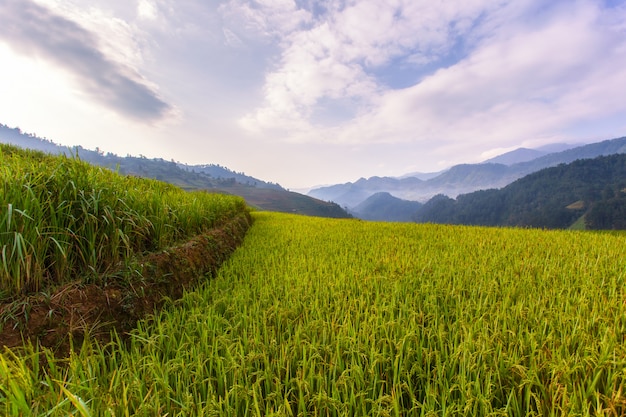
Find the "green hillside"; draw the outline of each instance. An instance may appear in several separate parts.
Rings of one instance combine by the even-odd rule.
[[[238,196],[243,197],[248,205],[259,210],[281,212],[331,218],[350,218],[351,216],[345,210],[335,203],[324,201],[298,193],[282,189],[252,187],[235,183],[233,183],[228,186],[216,189],[216,191]]]
[[[414,219],[419,222],[495,226],[512,226],[554,228],[567,228],[575,224],[583,224],[590,229],[626,229],[626,154],[616,154],[590,159],[583,159],[538,171],[520,179],[501,189],[484,190],[458,196],[455,200],[439,194],[424,205],[415,214]]]
[[[6,351],[0,356],[0,407],[6,415],[33,415],[324,416],[426,416],[625,415],[626,364],[625,234],[369,222],[254,212],[255,221],[242,244],[215,277],[139,326],[125,343],[116,341],[104,346],[87,339],[68,360],[58,360],[38,349]]]

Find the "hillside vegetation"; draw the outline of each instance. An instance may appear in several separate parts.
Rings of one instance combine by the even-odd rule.
[[[455,200],[445,196],[437,196],[419,208],[413,219],[419,222],[497,226],[513,226],[555,228],[568,228],[584,214],[586,227],[592,229],[626,229],[626,154],[615,154],[591,159],[584,159],[541,170],[518,180],[501,189],[484,190],[458,196]]]
[[[86,339],[81,350],[62,363],[43,351],[29,348],[0,355],[0,405],[6,414],[91,415],[349,416],[574,415],[625,415],[626,332],[626,235],[609,233],[362,222],[258,212],[244,242],[213,279],[138,326],[126,343],[114,342],[103,346]]]

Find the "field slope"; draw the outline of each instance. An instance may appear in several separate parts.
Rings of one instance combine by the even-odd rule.
[[[204,192],[186,192],[179,188],[159,181],[121,175],[108,169],[93,166],[75,158],[56,156],[0,144],[0,347],[21,345],[24,337],[55,349],[62,355],[69,347],[69,338],[87,333],[107,339],[112,328],[120,330],[134,327],[136,321],[162,303],[162,297],[175,298],[181,295],[184,288],[211,274],[242,240],[250,223],[249,209],[242,198]]]
[[[16,414],[28,403],[36,413],[96,415],[346,416],[361,415],[402,416],[523,415],[623,415],[626,411],[624,388],[626,361],[626,256],[625,234],[361,222],[258,212],[244,242],[220,270],[218,276],[138,327],[127,344],[113,343],[103,348],[86,340],[82,350],[71,357],[66,367],[53,362],[46,372],[39,365],[45,355],[29,348],[17,355],[7,351],[0,359],[0,404],[7,414]]]

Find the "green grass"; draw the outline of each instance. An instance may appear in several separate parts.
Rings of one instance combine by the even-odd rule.
[[[218,276],[139,326],[127,344],[115,343],[102,347],[87,340],[81,350],[64,362],[29,347],[17,356],[8,351],[0,357],[0,405],[7,415],[17,415],[28,406],[35,415],[100,415],[341,416],[364,415],[390,416],[539,415],[623,415],[626,411],[624,388],[626,365],[625,234],[380,223],[326,219],[258,212],[244,243],[222,267]],[[50,367],[38,366],[45,359]]]
[[[120,175],[107,169],[92,166],[77,159],[48,155],[5,145],[0,145],[0,299],[36,292],[50,286],[78,279],[93,280],[124,265],[134,256],[162,248],[212,228],[246,209],[244,199],[200,192],[188,193],[176,187],[157,181]]]
[[[569,228],[571,230],[586,230],[585,215],[583,215],[575,221]]]

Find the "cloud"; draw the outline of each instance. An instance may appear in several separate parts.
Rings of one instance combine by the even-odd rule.
[[[153,3],[148,0],[139,0],[137,7],[137,13],[139,18],[147,20],[153,20],[157,19],[158,15],[157,8]]]
[[[230,30],[226,28],[223,28],[223,33],[225,41],[225,44],[231,47],[236,48],[240,48],[244,46],[243,42],[235,33]]]
[[[30,0],[7,0],[0,3],[0,38],[7,42],[16,52],[42,58],[62,68],[73,75],[83,90],[98,101],[124,116],[148,122],[157,121],[169,115],[173,110],[172,106],[161,99],[155,89],[134,70],[109,58],[101,49],[96,35],[75,22],[53,12],[49,9]]]
[[[337,144],[394,143],[415,143],[443,155],[453,149],[471,152],[533,140],[553,140],[572,124],[593,123],[596,118],[626,112],[626,105],[621,98],[626,94],[626,8],[605,9],[596,1],[555,2],[548,5],[540,0],[451,2],[444,5],[435,2],[363,0],[332,9],[332,13],[317,17],[314,25],[284,34],[284,46],[278,65],[265,77],[264,102],[242,119],[242,125],[255,133],[270,130],[294,141],[326,141]],[[405,88],[392,88],[382,83],[379,75],[400,64],[410,66],[418,74],[430,61],[440,69],[425,73]],[[356,104],[356,110],[340,122],[324,123],[314,118],[316,106],[329,101]]]
[[[378,102],[376,109],[354,123],[371,134],[370,140],[412,140],[423,142],[432,139],[443,141],[496,140],[518,141],[548,132],[556,134],[561,127],[569,123],[613,111],[624,111],[625,106],[615,101],[626,92],[624,64],[626,60],[624,34],[606,25],[605,14],[591,4],[579,3],[578,7],[567,11],[559,10],[541,26],[488,40],[474,50],[467,58],[448,68],[441,69],[414,86],[400,91],[389,91]],[[411,132],[397,129],[393,126],[410,126]]]
[[[241,123],[250,130],[277,129],[281,124],[292,127],[294,123],[302,125],[307,131],[311,131],[310,119],[315,117],[317,107],[329,101],[346,103],[355,110],[343,109],[345,114],[358,114],[369,110],[373,103],[372,98],[382,94],[387,87],[377,78],[377,73],[397,64],[413,67],[440,59],[448,54],[455,46],[459,37],[469,30],[473,22],[489,7],[479,2],[458,1],[447,7],[425,1],[399,0],[384,2],[373,0],[362,0],[358,2],[328,2],[328,7],[305,25],[283,28],[280,39],[283,49],[277,68],[267,75],[264,88],[265,101],[260,107],[243,118]],[[238,0],[237,5],[243,10],[249,10]],[[292,10],[294,16],[300,11]]]
[[[280,37],[285,33],[293,31],[310,21],[312,17],[308,11],[298,7],[294,0],[229,0],[218,8],[220,13],[233,30],[236,29],[247,34],[247,36],[253,38],[263,37],[270,39],[276,37]]]

